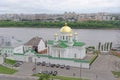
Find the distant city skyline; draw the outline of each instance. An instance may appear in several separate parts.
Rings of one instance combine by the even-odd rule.
[[[31,14],[37,13],[35,14],[41,13],[56,14],[67,12],[83,13],[94,13],[101,12],[116,13],[120,13],[120,7],[119,2],[120,0],[0,0],[0,14],[13,13],[18,13],[16,14],[23,13]]]

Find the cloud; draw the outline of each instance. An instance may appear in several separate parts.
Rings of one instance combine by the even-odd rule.
[[[4,12],[9,13],[62,13],[66,11],[71,11],[83,13],[86,12],[96,12],[100,11],[101,13],[101,11],[108,12],[120,12],[119,8],[120,10],[119,0],[0,0],[0,13],[6,13]]]

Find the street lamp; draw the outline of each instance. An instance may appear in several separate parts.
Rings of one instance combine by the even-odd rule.
[[[80,60],[80,77],[82,80],[81,75],[82,74],[81,67],[82,69],[81,59]],[[80,53],[80,58],[81,58],[81,54]]]
[[[34,75],[36,72],[36,57],[35,59],[35,63],[33,69],[32,70]]]
[[[80,79],[81,77],[81,73],[82,75],[81,71],[82,72],[81,69],[82,66],[80,61]]]
[[[36,63],[36,57],[35,60],[35,74],[36,72],[37,65],[36,67],[37,64]]]
[[[4,61],[5,64],[6,60],[7,54],[5,52],[3,55]]]

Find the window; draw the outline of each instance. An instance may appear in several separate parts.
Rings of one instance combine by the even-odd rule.
[[[65,37],[63,35],[63,41]]]
[[[74,58],[76,58],[76,54],[74,54]]]

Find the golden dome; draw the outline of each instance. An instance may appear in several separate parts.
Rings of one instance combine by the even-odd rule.
[[[68,25],[67,27],[67,23],[65,23],[65,27],[64,25],[60,30],[60,32],[64,33],[68,33],[72,32],[72,30]]]

